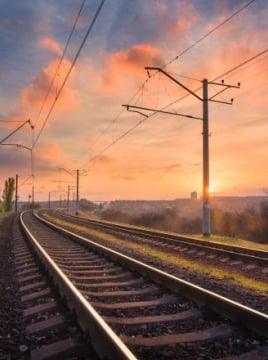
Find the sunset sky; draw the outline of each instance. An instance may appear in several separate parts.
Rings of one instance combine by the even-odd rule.
[[[268,185],[268,2],[264,0],[106,0],[61,92],[60,89],[101,1],[97,0],[86,1],[60,66],[58,65],[83,0],[0,0],[1,7],[0,22],[0,142],[29,118],[34,126],[34,131],[27,123],[0,146],[0,188],[2,192],[6,177],[19,175],[19,197],[26,201],[34,184],[36,201],[47,200],[50,191],[52,200],[65,197],[68,185],[74,185],[74,178],[68,173],[80,168],[80,197],[92,200],[141,199],[172,199],[189,196],[191,190],[202,194],[202,120],[145,111],[141,111],[148,116],[128,111],[121,104],[127,104],[189,115],[202,118],[202,102],[162,74],[152,71],[148,74],[144,67],[161,67],[173,77],[200,96],[203,78],[236,86],[239,81],[241,88],[230,88],[213,99],[225,102],[235,99],[231,105],[209,101],[210,151],[210,182],[214,195],[263,195]],[[209,97],[223,88],[216,85],[209,85]],[[31,163],[31,152],[33,156],[33,181]]]

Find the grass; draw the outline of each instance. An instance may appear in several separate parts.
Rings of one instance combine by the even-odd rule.
[[[187,235],[164,230],[147,227],[138,226],[121,222],[109,221],[99,219],[96,215],[91,214],[90,212],[85,211],[80,215],[83,217],[92,220],[96,220],[101,221],[108,224],[111,224],[127,226],[134,229],[143,230],[156,231],[163,234],[168,234],[172,235],[185,237],[192,238],[203,241],[205,240],[207,241],[220,243],[224,245],[230,245],[239,247],[243,247],[251,249],[256,250],[268,251],[268,244],[262,244],[247,240],[243,239],[225,236],[215,235],[212,234],[210,237],[203,236],[202,234]]]
[[[151,257],[156,261],[160,260],[168,265],[175,265],[199,272],[205,274],[213,275],[215,278],[227,280],[234,284],[237,284],[241,286],[268,293],[268,284],[248,278],[242,275],[237,274],[230,271],[221,269],[214,266],[209,266],[209,265],[196,262],[170,254],[165,253],[156,249],[152,249],[150,246],[131,243],[126,242],[125,240],[119,239],[111,235],[87,228],[81,225],[71,224],[68,221],[57,219],[46,214],[47,219],[56,223],[59,225],[64,225],[75,230],[80,231],[97,238],[102,239],[120,247],[121,248],[132,250]]]
[[[216,235],[212,235],[208,238],[207,238],[202,235],[196,235],[195,238],[202,240],[208,240],[214,242],[222,243],[222,244],[235,246],[249,248],[249,249],[258,250],[268,251],[268,244],[262,244],[256,243],[251,241],[238,238]]]

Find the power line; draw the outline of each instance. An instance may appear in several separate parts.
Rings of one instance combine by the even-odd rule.
[[[265,56],[261,59],[257,59],[256,62],[251,63],[247,66],[245,66],[241,69],[242,68],[237,69],[237,73],[245,70],[255,65],[257,62],[266,60],[268,56],[267,54],[266,56]],[[262,72],[268,70],[266,69],[264,70],[260,71]],[[243,83],[245,80],[245,79],[243,79]],[[248,78],[250,77],[246,78],[247,81]],[[229,77],[228,75],[227,77]]]
[[[92,29],[103,6],[106,0],[101,0],[101,2],[95,14],[87,31],[77,52],[73,60],[71,65],[68,70],[66,75],[59,89],[58,93],[53,102],[47,115],[39,132],[33,144],[33,148],[34,147],[39,139],[42,132],[50,116],[59,97],[70,75],[73,68],[76,63],[79,56]]]
[[[149,115],[143,118],[133,126],[126,131],[121,135],[110,143],[105,148],[95,155],[92,156],[88,161],[88,163],[94,160],[101,155],[106,151],[125,137],[143,123],[148,119],[157,114],[159,110],[156,110]],[[254,60],[262,55],[268,51],[268,48],[264,50],[255,55],[239,64],[213,79],[212,81],[215,81],[232,72]],[[189,94],[187,94],[182,97],[170,103],[159,109],[160,110],[164,110],[178,102],[189,96]],[[193,91],[194,93],[201,89],[203,87],[199,87]]]
[[[216,81],[238,69],[254,60],[261,56],[267,52],[268,52],[268,48],[264,50],[255,55],[248,59],[244,61],[238,65],[230,69],[217,77],[212,80],[215,81]]]
[[[264,50],[255,55],[239,64],[230,69],[213,79],[212,81],[216,81],[223,78],[224,76],[228,75],[234,71],[249,63],[254,60],[263,55],[264,53],[268,52],[268,48]],[[161,108],[160,110],[164,110],[171,106],[188,97],[190,95],[188,94],[187,94],[177,99]],[[203,87],[201,86],[192,91],[195,93],[201,89]],[[153,115],[155,114],[151,114],[149,117]]]
[[[241,12],[243,11],[254,2],[257,0],[252,0],[250,1],[237,10],[227,18],[217,25],[211,30],[208,32],[185,49],[166,64],[161,68],[163,69],[165,68],[169,65],[183,55],[190,50],[195,46],[208,37],[224,25]]]
[[[23,120],[0,120],[0,122],[7,123],[21,123],[25,121]]]
[[[243,11],[254,2],[257,0],[251,0],[238,9],[228,17],[220,23],[217,25],[215,27],[182,51],[176,56],[162,67],[161,69],[164,69],[173,62],[186,53],[202,41],[204,40],[228,22],[233,18]],[[138,94],[138,93],[144,89],[146,84],[150,79],[153,76],[158,72],[155,72],[154,75],[149,75],[139,88],[138,88],[134,94],[128,101],[129,104]],[[121,115],[122,111],[121,111],[100,134],[98,138],[98,139],[106,133],[114,123],[118,120]],[[200,80],[181,75],[178,75],[192,80],[200,81]],[[170,106],[172,105],[167,105]]]
[[[88,163],[94,160],[101,155],[106,151],[125,137],[143,123],[149,118],[158,113],[158,111],[154,111],[154,112],[141,120],[113,141],[102,150],[88,160]],[[249,63],[254,60],[261,56],[267,52],[268,52],[268,48],[264,50],[255,55],[239,64],[213,79],[212,81],[215,81],[220,79],[224,76],[228,75],[234,71]],[[182,97],[170,103],[159,109],[160,111],[164,110],[178,102],[189,96],[189,94],[187,94]],[[197,88],[199,89],[194,90],[194,92],[196,92],[202,88],[202,87]]]
[[[82,11],[86,0],[83,0],[75,20],[71,31],[66,43],[65,47],[58,64],[53,77],[50,83],[50,85],[47,92],[41,107],[34,124],[35,128],[39,119],[44,107],[50,93],[55,80],[59,70],[64,58],[68,47],[76,27]]]
[[[193,43],[182,51],[167,63],[161,67],[162,70],[166,68],[169,65],[189,51],[193,48],[212,34],[228,22],[233,18],[243,11],[248,7],[254,2],[257,0],[251,0],[240,8],[220,23],[217,25],[211,30],[205,34],[200,38]],[[149,79],[152,75],[150,75],[144,82],[141,87],[142,88],[143,88],[145,84]]]
[[[126,131],[126,132],[121,135],[108,145],[102,150],[98,153],[89,159],[87,163],[91,162],[101,155],[110,148],[125,137],[130,133],[144,122],[148,118],[144,118],[141,120],[132,127]]]

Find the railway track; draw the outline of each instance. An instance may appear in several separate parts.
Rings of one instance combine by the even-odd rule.
[[[76,359],[76,354],[79,353],[79,359],[88,359],[97,360],[99,359],[94,350],[72,316],[47,273],[40,265],[35,252],[23,235],[17,218],[15,218],[13,228],[14,254],[15,264],[19,286],[19,292],[21,296],[21,309],[24,329],[24,333],[21,337],[21,343],[19,350],[21,357],[16,356],[16,358],[37,360],[48,359]]]
[[[57,287],[66,299],[68,305],[76,315],[76,319],[80,326],[89,336],[95,349],[101,358],[114,359],[198,359],[265,359],[268,355],[268,316],[210,292],[130,258],[87,239],[36,218],[29,212],[22,216],[22,223],[28,238]]]
[[[262,272],[266,276],[268,273],[268,251],[256,250],[243,247],[228,245],[210,241],[195,239],[195,238],[178,235],[173,235],[161,232],[134,228],[122,225],[114,224],[100,221],[81,218],[60,212],[56,212],[54,215],[64,219],[67,219],[78,224],[84,225],[105,232],[118,236],[125,237],[130,241],[137,242],[145,242],[149,244],[153,247],[161,247],[167,251],[173,252],[175,251],[182,254],[194,256],[200,259],[205,258],[212,260],[216,259],[217,256],[224,258],[225,262],[230,261],[235,266],[246,265],[248,271],[254,270],[259,265],[259,272]]]

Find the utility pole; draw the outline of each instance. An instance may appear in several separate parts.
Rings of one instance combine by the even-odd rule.
[[[60,168],[60,170],[63,170],[70,175],[75,178],[76,178],[76,201],[75,210],[75,214],[78,215],[79,209],[79,200],[80,194],[79,196],[80,182],[80,177],[81,175],[85,175],[86,171],[79,169],[77,169],[75,170],[76,174],[75,176],[71,171],[67,170],[64,168]]]
[[[78,168],[76,171],[76,186],[77,184],[76,191],[76,215],[78,215],[79,207],[79,178],[80,172]]]
[[[33,149],[31,149],[31,165],[32,181],[32,209],[34,209],[35,199],[35,181],[34,168],[34,164]]]
[[[73,190],[73,186],[69,185],[68,184],[67,193],[67,210],[68,214],[70,211],[70,192],[72,188]]]
[[[202,219],[202,232],[204,236],[210,236],[211,234],[210,204],[209,187],[209,125],[208,102],[210,101],[222,103],[231,105],[233,103],[233,99],[230,100],[230,102],[215,100],[215,97],[230,88],[240,88],[240,83],[236,85],[228,85],[224,83],[223,79],[221,83],[210,82],[206,79],[202,80],[202,85],[203,93],[202,97],[198,95],[193,91],[180,82],[162,69],[157,67],[145,67],[149,76],[149,71],[154,70],[159,72],[166,76],[177,84],[189,93],[202,102],[203,110],[203,117],[201,118],[185,114],[175,112],[171,112],[155,109],[130,105],[121,105],[126,107],[128,111],[133,111],[138,113],[144,116],[148,117],[149,116],[137,110],[144,110],[151,111],[155,113],[164,113],[173,115],[186,117],[194,119],[202,120],[203,126],[203,177]],[[223,87],[223,88],[211,97],[208,96],[208,85],[210,84]]]
[[[209,133],[208,110],[208,82],[206,78],[203,81],[203,204],[202,202],[203,207],[202,212],[203,210],[202,223],[202,233],[206,236],[210,236],[211,232],[211,228],[210,209],[209,179]]]
[[[15,181],[15,212],[18,212],[18,174],[16,174]]]
[[[70,195],[70,185],[68,185],[67,192],[67,213],[69,213],[69,209]]]

